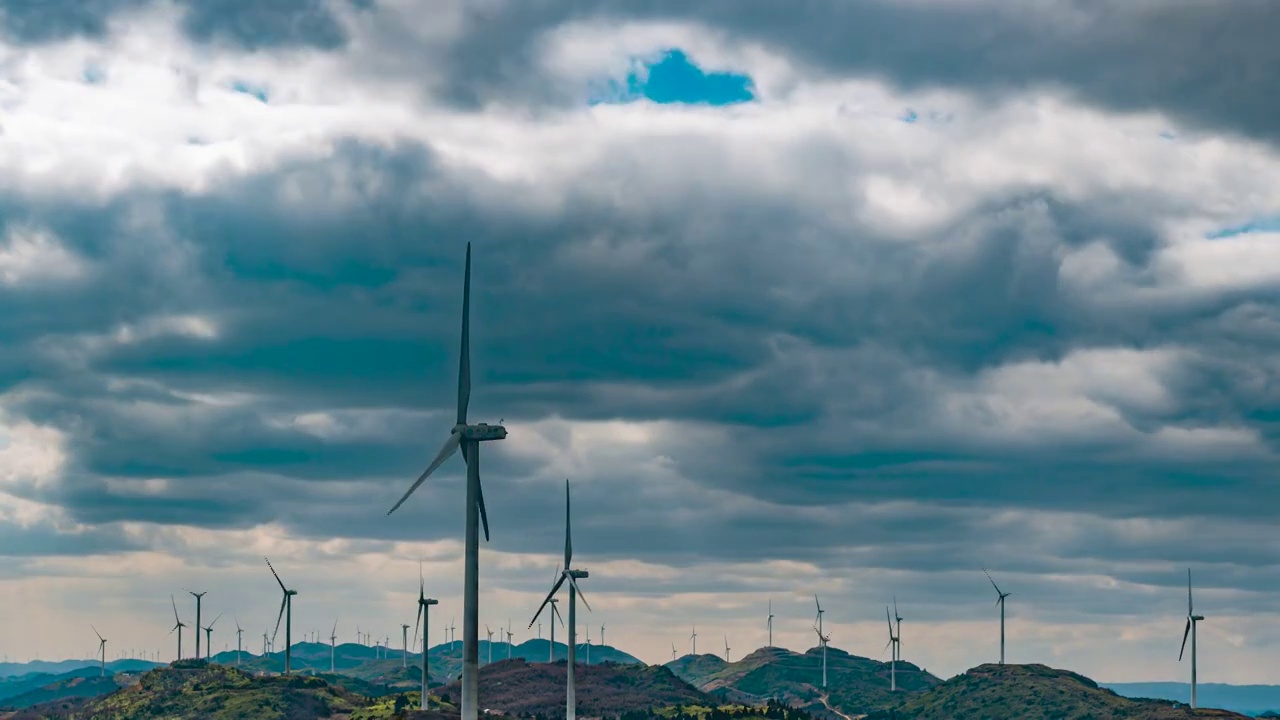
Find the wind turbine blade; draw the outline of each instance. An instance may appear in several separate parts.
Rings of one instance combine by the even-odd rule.
[[[893,599],[893,611],[894,617],[898,617],[898,609],[896,603],[896,595]]]
[[[458,390],[457,419],[458,424],[466,424],[467,413],[471,388],[470,383],[469,338],[469,306],[471,263],[471,245],[468,241],[466,256],[464,284],[463,312],[460,349],[460,360]]]
[[[91,628],[94,630],[95,634],[99,637],[100,641],[106,642],[105,641],[100,634],[96,629],[96,627],[91,624]]]
[[[1179,658],[1180,662],[1185,651],[1186,644],[1188,636],[1191,630],[1192,625],[1192,621],[1188,618],[1184,631],[1184,635],[1180,651]]]
[[[336,619],[333,628],[331,632],[331,636],[336,636],[336,626],[337,622]]]
[[[560,577],[542,603],[529,624],[528,628],[531,628],[538,618],[545,607],[549,604],[551,604],[551,600],[562,585],[566,577],[569,577],[566,571]]]
[[[281,580],[268,559],[264,556],[269,568],[273,574],[283,592],[287,593],[288,591]]]
[[[279,625],[284,615],[288,598],[287,593],[282,600],[275,628],[272,634],[272,644],[274,645],[276,637],[278,633]]]
[[[565,542],[564,565],[566,570],[570,568],[572,553],[571,531],[570,518],[570,498],[569,481],[566,477],[565,483],[566,493],[566,529]]]
[[[984,575],[985,574],[995,589],[996,589],[997,593],[1003,595],[1003,594],[993,580],[985,568],[983,568]]]
[[[1191,571],[1188,567],[1188,614],[1189,616],[1193,614],[1192,594],[1191,579]]]
[[[566,574],[570,582],[577,593],[578,597],[582,602],[588,611],[593,612],[590,607],[584,595],[577,584],[575,578],[571,575]]]
[[[562,627],[565,627],[564,619],[561,613],[560,613],[556,604],[552,604],[553,614],[555,618],[559,619]]]
[[[242,628],[239,626],[238,621],[238,617],[233,614],[233,621],[234,619],[236,626],[238,634],[239,633],[243,632]]]
[[[399,500],[386,514],[389,515],[399,508],[426,479],[432,473],[442,465],[458,448],[461,438],[460,433],[451,433],[436,457],[428,467],[417,479]]]
[[[487,518],[487,512],[484,500],[482,485],[479,478],[478,464],[468,462],[468,473],[472,472],[471,468],[476,468],[474,471],[476,474],[477,505],[486,543],[490,540],[489,526]]]
[[[171,593],[171,603],[173,607],[175,618],[175,622],[180,625],[180,619],[177,612],[176,607],[176,601]]]
[[[208,627],[211,628],[224,613],[220,613],[209,625]]]
[[[417,612],[415,622],[414,637],[416,642],[420,624],[422,618],[424,606],[422,603],[419,603],[418,611]],[[424,653],[426,650],[424,647]]]
[[[892,617],[890,615],[888,606],[886,606],[886,618],[889,629],[891,639],[892,639],[893,631]]]
[[[818,600],[818,598],[815,593],[814,597],[815,601],[815,604],[817,608],[817,612],[820,614],[822,613],[822,609]]]
[[[889,648],[892,644],[893,641],[892,638],[890,640],[882,650],[883,654],[883,651],[889,649]]]

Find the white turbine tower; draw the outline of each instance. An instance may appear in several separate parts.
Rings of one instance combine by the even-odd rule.
[[[234,614],[233,617],[236,623],[237,645],[237,649],[236,662],[237,666],[241,666],[242,639],[244,631],[238,624],[238,619]]]
[[[531,628],[543,609],[552,601],[555,594],[567,579],[569,586],[569,606],[567,623],[569,636],[567,646],[566,720],[576,720],[575,672],[576,654],[575,650],[576,638],[576,601],[581,596],[584,605],[590,612],[590,607],[575,581],[589,577],[589,573],[584,570],[571,569],[572,551],[570,516],[569,482],[566,478],[566,533],[563,571],[548,595],[529,624]]]
[[[1013,593],[1006,593],[1001,591],[984,567],[984,572],[995,589],[998,595],[996,603],[1000,608],[1000,665],[1005,664],[1005,600]]]
[[[101,636],[94,626],[90,625],[99,639],[99,646],[98,650],[101,655],[101,676],[105,678],[105,648],[107,640]]]
[[[696,629],[696,624],[692,628],[692,632],[690,637],[692,645],[691,654],[695,656],[697,655],[696,650],[696,640],[697,636]]]
[[[899,638],[895,634],[893,620],[889,613],[889,607],[886,605],[886,619],[888,624],[889,636],[889,640],[884,649],[891,649],[891,691],[896,691],[896,662],[898,658],[898,646]],[[896,609],[896,598],[895,600],[895,611]]]
[[[727,636],[724,636],[725,648],[725,661],[729,663],[730,657],[730,647]]]
[[[1194,613],[1193,607],[1191,581],[1191,570],[1188,568],[1188,614],[1179,658],[1180,662],[1186,649],[1187,640],[1189,635],[1191,642],[1190,664],[1191,672],[1190,697],[1190,708],[1195,709],[1197,705],[1197,624],[1205,618]]]
[[[451,456],[461,448],[463,458],[467,465],[464,571],[464,632],[462,670],[461,720],[478,720],[478,564],[479,526],[483,525],[486,542],[490,537],[479,472],[479,449],[482,442],[506,439],[507,431],[502,425],[468,424],[467,415],[471,389],[469,338],[469,307],[471,260],[471,246],[468,242],[465,264],[456,424],[437,456],[398,502],[386,514],[391,514],[437,469]]]
[[[555,637],[555,624],[557,619],[559,619],[562,627],[564,626],[564,620],[558,610],[559,598],[552,598],[550,601],[553,616],[550,620],[549,657],[549,663],[554,663],[555,645],[554,639]],[[556,577],[559,578],[562,572],[557,567]]]
[[[774,615],[771,608],[771,598],[768,603],[768,615],[767,619],[768,639],[768,647],[773,648],[773,643],[772,637],[773,631],[773,623]]]
[[[417,639],[417,625],[420,621],[422,625],[422,654],[423,658],[422,673],[422,683],[420,709],[426,711],[428,704],[429,692],[428,685],[429,651],[428,642],[429,608],[438,604],[438,600],[425,597],[425,582],[422,576],[420,563],[420,595],[418,601],[418,610],[414,635]]]
[[[817,608],[816,620],[814,629],[819,639],[822,652],[822,686],[824,689],[827,685],[827,645],[830,639],[829,635],[824,634],[823,629],[823,619],[824,611],[821,606],[819,601],[815,593],[815,604]]]
[[[336,674],[336,619],[334,625],[331,631],[330,639],[331,651],[331,674]]]

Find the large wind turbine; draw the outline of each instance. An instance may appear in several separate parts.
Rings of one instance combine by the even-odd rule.
[[[554,631],[555,625],[555,621],[559,619],[563,628],[564,624],[563,618],[558,610],[559,598],[552,598],[550,601],[553,616],[550,620],[549,659],[549,663],[555,663],[554,654],[555,646],[554,639],[555,635]],[[559,571],[556,576],[559,577]]]
[[[773,647],[772,635],[773,631],[773,623],[774,615],[771,608],[771,597],[768,603],[768,615],[767,619],[768,639],[768,643],[767,647]]]
[[[101,655],[101,676],[105,678],[105,647],[107,640],[101,636],[94,626],[90,625],[99,639],[99,651]]]
[[[730,646],[726,635],[724,638],[725,644],[725,661],[729,663],[730,653]]]
[[[996,603],[1000,608],[1000,665],[1005,664],[1005,599],[1013,593],[1006,593],[1001,591],[984,567],[984,572],[995,589],[998,595]]]
[[[428,645],[429,607],[438,604],[438,600],[425,597],[425,583],[421,573],[421,564],[420,566],[420,594],[418,602],[418,610],[414,636],[417,637],[417,625],[420,620],[422,627],[422,654],[423,658],[422,673],[422,685],[420,709],[426,711],[428,703],[428,672],[429,660]]]
[[[403,650],[402,667],[407,668],[408,638],[408,628],[411,627],[407,624],[402,624],[403,644]]]
[[[1194,710],[1197,706],[1197,645],[1196,641],[1197,631],[1197,623],[1205,619],[1203,616],[1195,615],[1193,608],[1191,581],[1191,570],[1188,568],[1188,614],[1179,658],[1180,662],[1186,649],[1187,640],[1189,634],[1191,642],[1190,664],[1191,670],[1190,699],[1190,707]]]
[[[210,624],[209,626],[203,628],[206,634],[205,653],[207,660],[211,655],[211,634],[213,626],[221,616],[221,612]]]
[[[486,664],[492,664],[492,652],[493,644],[492,639],[493,635],[493,631],[486,623],[487,643],[487,657]]]
[[[330,639],[331,649],[331,674],[336,674],[336,619],[334,625],[331,631]]]
[[[889,613],[889,607],[886,605],[886,619],[888,624],[889,636],[889,640],[885,647],[891,650],[891,691],[896,691],[896,662],[898,658],[898,647],[899,637],[895,634],[893,620]],[[895,600],[895,610],[896,608],[896,598]]]
[[[506,439],[507,431],[502,425],[467,424],[467,412],[471,388],[469,341],[469,306],[471,263],[471,246],[468,242],[465,263],[456,424],[437,456],[398,502],[388,512],[389,516],[439,467],[460,448],[467,468],[464,593],[464,631],[462,683],[461,720],[478,720],[478,561],[479,525],[483,524],[486,542],[490,535],[479,475],[479,450],[481,442]]]
[[[196,600],[195,644],[195,657],[197,660],[201,658],[201,652],[200,631],[202,627],[200,619],[201,615],[201,601],[203,596],[207,594],[207,591],[198,593],[192,591],[188,591]]]
[[[588,571],[571,569],[572,551],[570,513],[569,483],[566,478],[566,533],[563,571],[548,595],[529,624],[531,628],[542,611],[551,601],[560,588],[567,580],[569,584],[568,638],[567,651],[566,720],[576,720],[575,672],[576,654],[576,602],[581,593],[576,581],[589,577]],[[590,606],[582,595],[583,605],[590,611]]]
[[[173,607],[175,619],[175,624],[169,634],[173,634],[176,630],[178,634],[177,637],[177,654],[175,660],[182,660],[181,649],[182,628],[187,627],[180,620],[173,595],[171,595],[171,604]]]
[[[291,598],[296,595],[298,591],[287,589],[268,559],[264,557],[273,575],[281,588],[283,595],[275,629],[272,634],[272,645],[278,632],[281,618],[285,619],[286,634],[285,639],[285,665],[284,674],[288,675],[291,670]]]
[[[831,636],[823,634],[823,619],[824,611],[821,606],[819,601],[815,593],[815,604],[817,609],[816,614],[815,631],[819,638],[822,651],[822,687],[825,688],[827,684],[827,645]]]
[[[242,643],[243,629],[239,626],[237,617],[233,615],[233,618],[236,624],[237,644],[237,649],[236,662],[237,666],[240,666],[241,662]]]
[[[690,638],[691,642],[691,654],[695,656],[697,655],[696,650],[696,640],[697,636],[696,629],[696,625],[693,625],[691,634]]]

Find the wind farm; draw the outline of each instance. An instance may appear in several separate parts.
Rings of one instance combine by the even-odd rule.
[[[1002,3],[871,0],[640,2],[401,0],[0,2],[0,612],[0,720],[253,719],[425,720],[1056,720],[1280,717],[1280,546],[1273,542],[1280,449],[1280,79],[1280,12],[1272,1]]]

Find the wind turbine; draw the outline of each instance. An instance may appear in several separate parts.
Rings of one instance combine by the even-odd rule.
[[[406,624],[402,624],[403,644],[404,651],[403,652],[403,659],[402,666],[407,669],[407,655],[408,629],[410,626]]]
[[[602,623],[600,630],[600,646],[603,647],[605,646],[605,625]]]
[[[1000,608],[1000,665],[1005,664],[1005,599],[1013,593],[1006,593],[1001,591],[984,567],[984,572],[995,589],[998,595],[996,603]]]
[[[169,634],[173,634],[177,630],[177,643],[178,641],[176,660],[182,660],[181,649],[182,628],[186,627],[186,625],[180,621],[176,607],[176,602],[171,594],[171,604],[173,607],[175,619],[175,624]]]
[[[421,564],[420,566],[420,594],[418,602],[418,611],[415,623],[415,639],[417,635],[417,624],[421,620],[422,628],[422,654],[423,658],[422,673],[422,684],[420,710],[426,710],[428,703],[428,668],[429,664],[428,641],[429,607],[438,604],[438,600],[425,597],[425,584],[421,574]]]
[[[552,598],[550,601],[553,616],[549,622],[550,628],[549,651],[549,663],[555,663],[554,654],[555,648],[554,635],[555,621],[559,619],[563,628],[564,620],[558,610],[559,598]],[[557,571],[557,577],[561,574]]]
[[[674,643],[672,643],[672,660],[673,662],[677,659],[678,652]]]
[[[585,625],[585,636],[586,664],[589,665],[591,664],[590,655],[591,641],[589,635],[589,625]]]
[[[772,626],[774,615],[771,608],[771,599],[769,599],[768,606],[767,629],[768,627],[768,643],[767,647],[773,647],[773,643],[772,638],[773,628]]]
[[[730,651],[730,647],[727,638],[727,634],[724,638],[725,644],[725,661],[729,663]]]
[[[512,659],[512,651],[513,647],[512,644],[513,634],[510,627],[510,619],[506,633],[506,637],[508,648],[508,659]]]
[[[336,619],[330,636],[331,646],[331,674],[336,673]]]
[[[1190,706],[1193,710],[1197,707],[1197,656],[1196,652],[1197,646],[1197,623],[1205,619],[1203,616],[1195,615],[1193,608],[1191,580],[1191,570],[1188,568],[1188,614],[1179,658],[1180,662],[1186,649],[1187,640],[1189,634],[1191,642],[1190,664],[1191,668]]]
[[[569,584],[569,615],[567,623],[569,636],[567,646],[566,720],[576,720],[575,672],[576,656],[575,648],[576,634],[576,602],[581,593],[576,581],[590,576],[586,570],[571,569],[572,551],[570,513],[569,483],[566,478],[566,533],[563,571],[529,625],[531,628],[542,611],[553,599],[555,594],[567,580]],[[583,604],[590,611],[589,605],[582,595]]]
[[[200,660],[201,656],[200,629],[202,627],[200,623],[201,609],[201,603],[202,597],[208,593],[206,592],[197,593],[193,591],[188,591],[196,600],[195,648],[195,658]]]
[[[898,655],[898,645],[899,639],[894,630],[893,620],[889,613],[889,607],[886,605],[886,619],[888,624],[889,636],[889,640],[884,649],[891,649],[891,691],[896,691],[896,663]],[[895,610],[896,608],[896,599],[895,601]]]
[[[101,676],[105,678],[105,647],[107,640],[101,636],[94,626],[90,625],[99,639],[99,651],[101,655]]]
[[[492,664],[492,643],[493,631],[486,623],[487,643],[487,659],[486,664]]]
[[[823,634],[823,618],[824,612],[815,593],[815,603],[817,608],[816,623],[814,628],[819,638],[822,651],[822,666],[823,672],[822,683],[822,687],[826,688],[827,682],[827,645],[831,636]]]
[[[272,634],[272,645],[278,631],[281,618],[285,618],[285,627],[286,631],[285,666],[284,674],[288,675],[291,670],[291,598],[296,595],[298,591],[287,589],[268,559],[264,557],[273,575],[277,581],[282,591],[282,601],[275,628]]]
[[[692,645],[691,654],[695,656],[697,655],[696,650],[696,640],[697,636],[696,629],[696,624],[692,628],[692,632],[690,637]]]
[[[212,646],[211,643],[211,634],[213,626],[221,616],[221,612],[207,627],[203,628],[206,634],[206,642],[205,647],[206,659],[208,659],[210,655]]]
[[[239,667],[241,663],[242,642],[243,630],[238,623],[238,619],[233,614],[233,618],[236,623],[237,645],[236,663]]]
[[[389,516],[439,467],[460,448],[467,468],[464,593],[464,641],[463,646],[461,720],[478,720],[478,567],[479,525],[483,524],[486,542],[490,537],[479,472],[479,449],[482,442],[506,439],[507,431],[502,425],[468,424],[467,416],[471,387],[469,340],[469,306],[471,263],[471,247],[469,242],[467,247],[464,279],[457,409],[456,422],[438,455],[398,502],[388,512]]]

